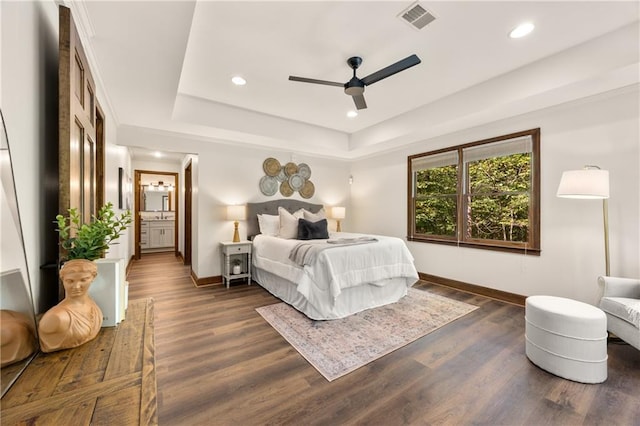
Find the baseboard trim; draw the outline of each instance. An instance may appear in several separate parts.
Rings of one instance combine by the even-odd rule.
[[[127,263],[125,270],[125,277],[128,277],[128,275],[135,259],[134,255],[131,255]]]
[[[525,306],[525,302],[526,296],[494,289],[477,285],[451,279],[419,272],[420,279],[431,283],[456,289],[462,291],[513,304],[520,306]]]
[[[198,278],[192,268],[190,271],[190,275],[195,287],[201,287],[218,286],[216,285],[222,286],[222,276],[214,276],[208,277]]]
[[[420,272],[419,277],[420,279],[434,284],[452,288],[462,291],[521,306],[525,306],[525,302],[526,296],[481,286],[451,279],[437,276]],[[214,276],[198,278],[194,271],[191,268],[190,275],[195,287],[223,286],[222,276]]]

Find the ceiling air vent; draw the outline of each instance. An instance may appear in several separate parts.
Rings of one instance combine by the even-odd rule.
[[[403,20],[409,24],[414,28],[418,30],[422,29],[428,24],[435,20],[435,16],[428,11],[416,2],[407,9],[400,13],[398,16]]]

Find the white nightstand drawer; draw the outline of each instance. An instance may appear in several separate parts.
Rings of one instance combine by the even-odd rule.
[[[249,244],[241,244],[243,245],[239,245],[225,246],[225,252],[228,254],[236,254],[249,253],[251,250],[251,245]]]

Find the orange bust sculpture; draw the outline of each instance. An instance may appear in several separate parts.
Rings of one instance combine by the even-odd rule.
[[[61,270],[60,274],[65,290],[65,298],[58,304],[45,313],[39,323],[39,338],[42,352],[50,352],[79,346],[95,338],[100,330],[102,323],[102,313],[99,307],[88,294],[89,287],[97,275],[97,267],[94,262],[82,259],[77,259],[66,262]]]
[[[28,318],[24,313],[4,309],[0,311],[0,338],[1,344],[0,348],[1,368],[25,359],[35,352],[37,348],[37,343],[33,326],[33,321]]]

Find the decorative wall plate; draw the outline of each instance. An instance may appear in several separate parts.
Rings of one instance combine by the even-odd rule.
[[[287,176],[291,176],[297,173],[298,171],[298,167],[295,163],[289,162],[284,166],[285,172]]]
[[[306,180],[306,181],[303,187],[299,190],[300,196],[306,199],[307,199],[311,198],[314,194],[315,190],[315,186],[314,185],[310,180]]]
[[[310,178],[311,174],[311,170],[309,166],[308,165],[304,163],[300,163],[298,166],[298,174],[304,178],[305,180]]]
[[[271,157],[266,159],[263,163],[263,169],[264,171],[267,176],[276,176],[280,173],[281,167],[280,162],[276,159]]]
[[[265,174],[260,180],[259,187],[262,194],[269,196],[275,195],[279,190],[282,195],[286,197],[292,196],[295,192],[299,192],[303,198],[311,198],[315,192],[315,187],[313,183],[308,180],[311,175],[311,169],[308,164],[304,163],[296,164],[290,161],[283,165],[275,158],[269,157],[264,160],[263,167]]]
[[[276,178],[279,182],[283,182],[288,179],[283,166],[283,167],[280,168],[280,171],[276,177]]]
[[[265,195],[270,196],[275,194],[278,189],[278,182],[275,177],[269,176],[263,176],[260,180],[259,186],[261,191]]]
[[[292,188],[290,186],[288,182],[289,181],[285,181],[280,184],[280,192],[283,196],[288,197],[290,197],[294,192]]]
[[[294,191],[298,191],[302,189],[306,181],[300,174],[294,174],[289,177],[288,181],[289,185]]]

